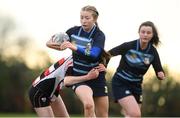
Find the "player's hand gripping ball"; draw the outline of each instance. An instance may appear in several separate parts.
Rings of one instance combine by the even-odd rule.
[[[65,41],[69,41],[70,40],[69,36],[65,33],[64,32],[60,32],[55,34],[52,36],[52,42],[57,43],[59,45],[60,45]]]

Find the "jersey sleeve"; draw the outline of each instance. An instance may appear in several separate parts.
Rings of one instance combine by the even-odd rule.
[[[98,29],[97,29],[95,34],[94,35],[92,40],[93,40],[92,42],[91,49],[87,52],[86,48],[84,48],[78,47],[77,52],[79,54],[85,58],[90,61],[97,61],[100,57],[104,48],[105,42],[105,36],[103,32]]]
[[[105,41],[105,36],[103,32],[99,31],[97,34],[97,35],[94,36],[94,41],[92,46],[94,47],[98,47],[102,49],[104,49]]]
[[[98,58],[102,51],[101,48],[97,47],[92,47],[88,52],[86,49],[79,47],[77,47],[77,52],[83,55],[89,56],[90,58],[94,59]]]
[[[123,55],[125,52],[128,46],[127,43],[124,43],[120,45],[113,48],[108,51],[109,52],[111,56]]]
[[[76,30],[78,27],[79,26],[75,26],[70,28],[65,32],[67,33],[70,38],[73,33],[77,33]],[[70,40],[71,42],[71,37]]]
[[[156,74],[156,76],[158,72],[163,71],[164,72],[163,68],[162,67],[159,55],[156,49],[154,49],[154,59],[152,63],[154,69]]]

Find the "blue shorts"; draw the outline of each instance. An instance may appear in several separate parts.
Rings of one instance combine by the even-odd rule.
[[[131,95],[135,97],[135,98],[138,103],[142,103],[142,88],[141,83],[133,82],[128,81],[122,78],[116,74],[113,76],[112,83],[112,92],[116,103],[118,100]]]
[[[77,87],[81,86],[82,85],[86,85],[90,87],[92,89],[93,93],[93,97],[95,97],[108,96],[108,90],[105,77],[105,73],[102,72],[98,75],[100,76],[96,79],[91,80],[75,84],[71,86],[70,87],[75,91]]]
[[[92,89],[93,93],[93,97],[99,97],[104,96],[108,96],[108,90],[107,85],[101,86],[97,87],[99,86],[95,86],[85,83],[87,82],[83,82],[81,83],[75,84],[72,86],[70,87],[74,90],[73,91],[77,90],[75,89],[82,85],[84,85],[88,86]]]

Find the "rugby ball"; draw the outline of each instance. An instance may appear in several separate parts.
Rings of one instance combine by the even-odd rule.
[[[59,44],[61,44],[65,41],[69,41],[70,39],[68,35],[66,34],[68,33],[60,32],[58,33],[57,33],[53,35],[51,41],[52,39],[52,42]]]

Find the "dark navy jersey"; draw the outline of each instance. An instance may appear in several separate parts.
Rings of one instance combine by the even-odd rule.
[[[69,34],[70,40],[71,42],[81,48],[87,49],[85,48],[90,48],[89,51],[94,47],[97,47],[101,49],[101,51],[102,53],[102,51],[104,47],[105,40],[105,36],[104,34],[98,27],[94,26],[90,32],[85,32],[81,26],[77,26],[70,28],[67,32],[68,36]],[[101,54],[101,53],[97,56],[97,58],[91,58],[90,55],[86,55],[81,53],[79,53],[76,51],[77,52],[73,52],[74,69],[73,67],[73,69],[77,75],[83,75],[88,73],[93,67],[98,66]]]
[[[120,63],[116,71],[116,74],[122,78],[129,81],[136,82],[142,82],[144,74],[146,73],[151,64],[152,64],[154,69],[156,73],[163,70],[158,53],[156,49],[153,45],[149,43],[146,49],[142,50],[140,47],[140,39],[129,42],[126,42],[110,50],[109,53],[113,56],[122,55]]]

